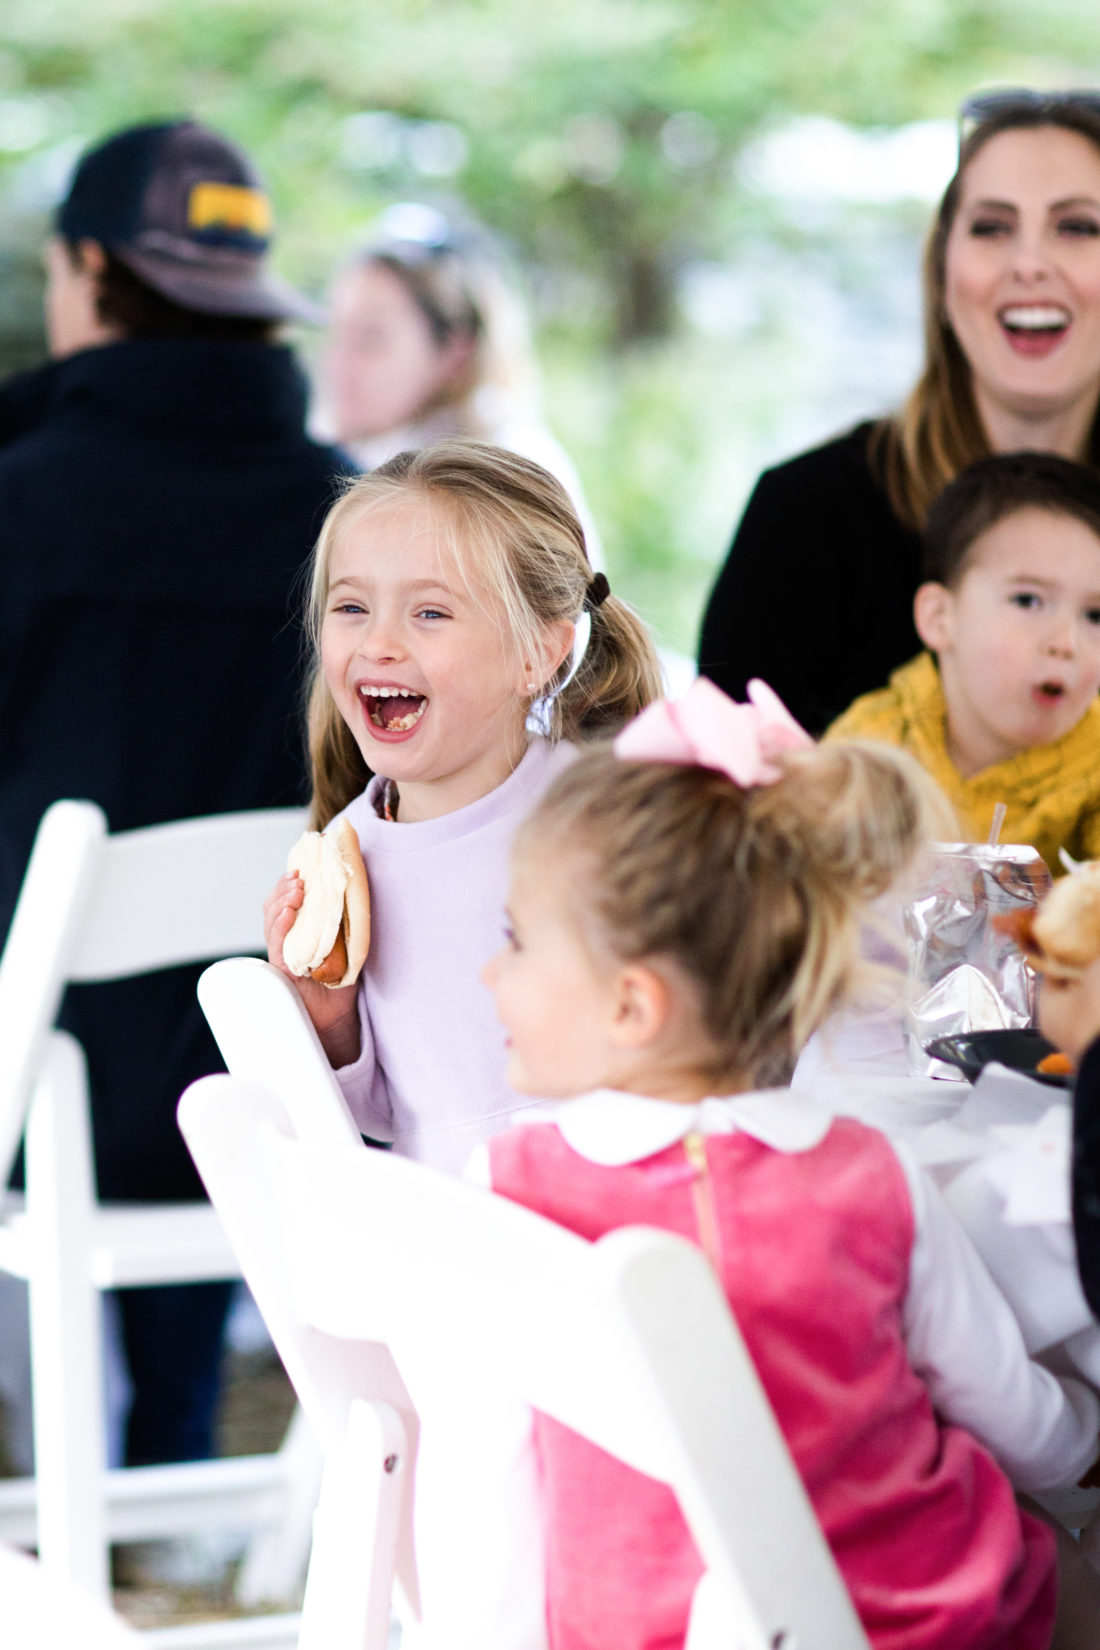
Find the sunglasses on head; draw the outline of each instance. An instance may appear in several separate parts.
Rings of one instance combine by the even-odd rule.
[[[1016,110],[1029,113],[1055,114],[1074,108],[1084,109],[1100,118],[1100,88],[1057,91],[1043,91],[1025,88],[1008,88],[977,93],[965,99],[958,109],[959,148],[976,128],[986,121],[1007,111]]]
[[[417,203],[399,203],[385,210],[377,222],[374,235],[363,250],[389,257],[411,269],[415,269],[463,249],[463,239],[439,210]]]

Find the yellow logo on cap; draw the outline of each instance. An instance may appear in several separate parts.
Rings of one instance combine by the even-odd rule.
[[[272,215],[270,203],[264,194],[249,187],[205,180],[191,189],[188,206],[188,222],[190,227],[199,230],[213,227],[247,231],[259,237],[266,235],[272,227]]]

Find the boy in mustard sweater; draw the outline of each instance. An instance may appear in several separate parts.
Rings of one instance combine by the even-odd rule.
[[[892,674],[888,687],[860,697],[827,731],[825,738],[872,738],[904,747],[919,759],[950,798],[971,841],[985,841],[997,802],[1007,806],[1001,840],[1034,845],[1055,875],[1061,873],[1060,848],[1076,858],[1100,857],[1100,482],[1097,472],[1048,453],[1021,452],[987,457],[962,472],[932,505],[925,534],[925,576],[913,602],[916,628],[927,650]]]

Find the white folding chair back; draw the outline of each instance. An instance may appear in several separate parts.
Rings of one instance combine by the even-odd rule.
[[[239,1266],[214,1211],[206,1204],[101,1204],[96,1200],[85,1064],[78,1043],[53,1027],[62,995],[69,982],[113,979],[263,946],[262,905],[305,821],[300,809],[283,809],[210,817],[110,835],[101,809],[87,802],[62,801],[43,816],[0,966],[0,1171],[4,1182],[25,1129],[26,1197],[7,1196],[0,1210],[0,1268],[29,1282],[36,1483],[0,1482],[0,1535],[13,1543],[37,1543],[44,1568],[105,1597],[110,1541],[206,1528],[220,1516],[235,1526],[247,1525],[262,1506],[267,1519],[276,1516],[282,1465],[276,1457],[105,1472],[99,1291],[114,1287],[239,1277]]]
[[[297,1137],[321,1144],[362,1146],[362,1141],[300,996],[288,979],[270,964],[253,957],[233,957],[215,963],[200,976],[197,995],[230,1075],[266,1086],[281,1099]]]
[[[0,964],[0,1172],[5,1183],[24,1125],[29,1088],[41,1064],[42,1047],[68,983],[117,979],[175,965],[263,949],[262,900],[285,868],[287,851],[306,822],[300,809],[274,809],[193,819],[110,835],[102,809],[86,801],[60,801],[48,809],[41,822]]]
[[[471,1365],[636,1468],[672,1485],[707,1566],[688,1640],[693,1650],[740,1646],[747,1650],[866,1650],[866,1640],[721,1291],[699,1251],[673,1235],[640,1229],[620,1229],[593,1245],[506,1200],[494,1198],[386,1152],[351,1153],[294,1139],[279,1101],[259,1087],[213,1077],[191,1087],[180,1104],[181,1127],[261,1305],[272,1300],[271,1329],[307,1409],[327,1412],[320,1425],[334,1470],[365,1410],[373,1414],[374,1471],[362,1470],[363,1522],[374,1530],[370,1581],[331,1562],[326,1504],[347,1506],[348,1486],[325,1475],[303,1622],[303,1648],[324,1642],[329,1650],[371,1650],[382,1643],[382,1607],[394,1569],[408,1586],[412,1556],[406,1548],[415,1440],[398,1376],[376,1358],[379,1344],[406,1346],[419,1334],[447,1371]],[[366,1346],[371,1354],[355,1392],[348,1349]],[[334,1346],[346,1349],[340,1381],[330,1373]]]

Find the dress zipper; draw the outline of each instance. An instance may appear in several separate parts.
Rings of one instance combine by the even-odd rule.
[[[703,1134],[692,1131],[684,1137],[683,1144],[686,1156],[695,1173],[692,1187],[693,1201],[701,1248],[717,1274],[721,1275],[719,1232],[712,1183]]]

